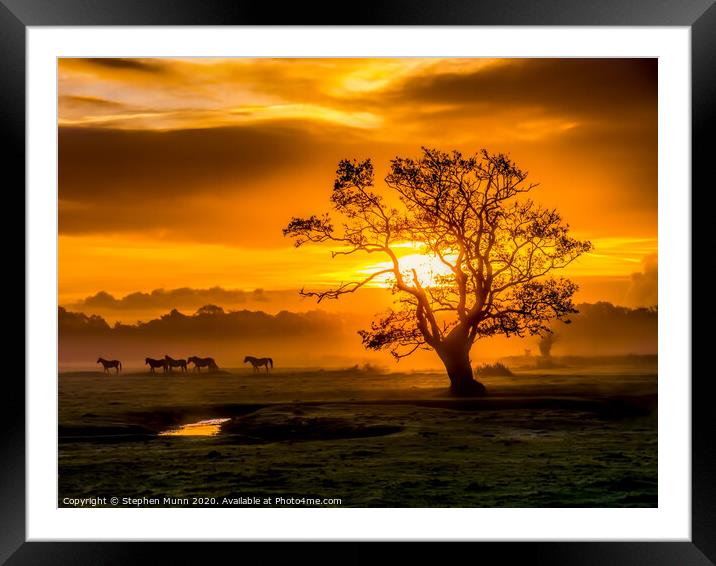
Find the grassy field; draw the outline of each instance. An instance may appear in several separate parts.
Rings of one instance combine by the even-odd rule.
[[[657,461],[656,368],[613,367],[522,371],[512,377],[484,378],[490,396],[481,399],[461,400],[447,396],[445,377],[438,373],[383,374],[361,371],[284,370],[265,376],[238,369],[215,375],[157,376],[138,374],[107,376],[92,372],[63,373],[59,375],[59,506],[67,498],[102,497],[159,498],[162,506],[188,506],[163,498],[187,499],[198,505],[222,505],[223,498],[265,497],[340,499],[340,506],[403,507],[653,507],[657,505]],[[228,418],[216,436],[163,436],[158,433],[202,419]]]

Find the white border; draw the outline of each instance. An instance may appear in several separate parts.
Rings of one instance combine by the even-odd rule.
[[[145,27],[63,28],[29,27],[27,37],[27,385],[27,540],[332,540],[690,540],[690,311],[690,28],[446,27],[313,28],[233,27],[189,28]],[[659,281],[659,507],[655,509],[119,509],[57,509],[56,394],[56,324],[57,290],[56,107],[57,101],[56,58],[65,56],[335,56],[626,57],[659,57],[659,259],[662,276]]]

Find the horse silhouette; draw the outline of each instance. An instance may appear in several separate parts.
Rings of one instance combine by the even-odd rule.
[[[200,358],[196,356],[188,357],[188,362],[194,364],[194,371],[201,373],[200,368],[207,367],[207,372],[211,371],[212,372],[216,371],[219,369],[214,359],[210,357],[204,358]]]
[[[168,370],[168,362],[164,359],[155,359],[147,357],[145,360],[145,365],[149,365],[151,374],[156,374],[155,368],[161,367],[166,374]]]
[[[272,369],[273,367],[273,363],[272,358],[264,357],[266,358],[257,358],[253,356],[246,356],[243,363],[251,363],[255,372],[259,372],[261,366],[265,366],[266,372],[268,375],[269,371],[269,364]]]
[[[109,368],[115,368],[117,375],[122,369],[122,365],[121,361],[117,360],[106,360],[100,357],[96,363],[102,363],[104,370],[104,372],[109,374]]]
[[[165,355],[164,359],[167,363],[170,373],[174,367],[179,367],[183,373],[188,372],[187,364],[187,360],[183,359],[172,359],[169,355]]]

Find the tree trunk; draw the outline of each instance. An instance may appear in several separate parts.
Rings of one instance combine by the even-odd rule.
[[[456,328],[447,336],[439,348],[438,353],[446,368],[451,385],[450,389],[453,394],[459,396],[481,396],[486,395],[486,389],[484,385],[474,379],[469,357],[470,347],[466,333]]]

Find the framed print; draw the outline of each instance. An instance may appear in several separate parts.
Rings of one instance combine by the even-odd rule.
[[[707,408],[710,384],[691,369],[691,187],[706,173],[706,125],[712,113],[715,7],[695,0],[681,6],[553,3],[500,6],[379,3],[348,21],[312,9],[274,14],[255,4],[154,3],[147,5],[5,2],[2,13],[3,117],[11,166],[26,186],[26,382],[7,380],[12,403],[3,445],[1,557],[10,564],[202,560],[208,542],[253,542],[244,546],[284,563],[302,552],[362,561],[387,552],[379,542],[462,542],[494,558],[570,564],[708,564],[714,561],[713,415]],[[420,557],[439,559],[442,546],[421,544]]]

